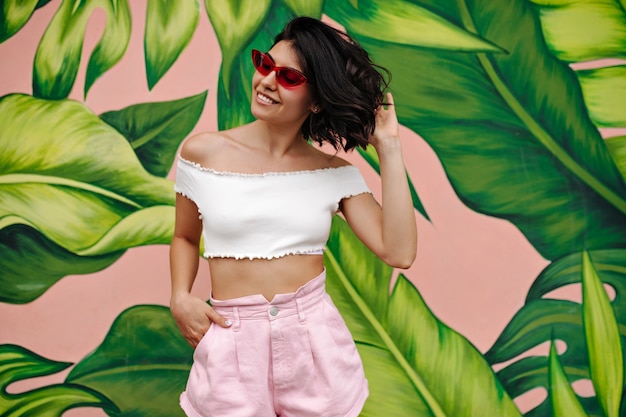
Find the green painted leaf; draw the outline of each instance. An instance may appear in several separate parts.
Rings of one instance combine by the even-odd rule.
[[[375,150],[372,146],[367,146],[369,147],[365,150],[358,148],[357,149],[360,154],[374,169],[380,175],[380,165],[379,161],[378,156]],[[422,203],[407,172],[407,178],[413,203],[414,208],[420,213],[428,220],[430,220]]]
[[[205,0],[205,6],[210,20],[220,45],[222,53],[221,79],[226,95],[230,89],[231,75],[236,60],[262,26],[267,24],[266,19],[272,4],[272,0],[246,0],[227,2],[220,0]],[[273,27],[273,31],[278,32],[280,27]],[[250,60],[247,54],[246,59]]]
[[[439,157],[454,189],[465,204],[478,212],[506,219],[515,224],[545,258],[554,259],[579,250],[626,246],[626,185],[599,133],[587,114],[578,82],[573,71],[552,56],[545,46],[532,5],[520,0],[500,2],[478,0],[471,3],[446,1],[422,3],[435,12],[507,50],[510,54],[458,53],[378,42],[366,37],[357,37],[375,60],[390,69],[393,75],[392,88],[400,122],[415,131],[430,144]],[[329,16],[342,24],[343,16]]]
[[[626,249],[608,249],[604,250],[589,251],[589,254],[602,281],[612,287],[615,291],[614,307],[618,316],[626,326],[626,305],[623,301],[626,294]],[[562,258],[550,264],[537,278],[530,288],[527,296],[526,303],[540,299],[552,291],[568,285],[581,283],[582,269],[582,257],[580,253],[575,253]]]
[[[199,5],[198,0],[180,0],[174,1],[148,0],[144,43],[145,51],[146,70],[149,90],[151,90],[177,59],[192,38],[199,21]]]
[[[70,101],[48,101],[15,94],[0,99],[0,124],[4,127],[0,133],[0,145],[3,151],[0,167],[3,189],[2,212],[25,218],[27,223],[34,224],[59,244],[71,250],[79,251],[90,246],[103,236],[98,226],[108,229],[118,222],[125,215],[150,206],[173,205],[174,197],[171,181],[153,176],[144,171],[127,141],[113,129],[104,123],[81,104]],[[48,224],[44,219],[56,211],[59,215],[55,224]],[[22,196],[11,203],[16,205],[10,208],[8,204],[11,200],[10,194]],[[79,226],[80,218],[88,223]],[[98,219],[95,225],[91,219]]]
[[[220,73],[218,86],[217,97],[218,106],[217,110],[218,122],[218,130],[224,130],[245,124],[254,120],[250,110],[252,91],[251,87],[252,71],[248,69],[253,66],[247,62],[249,61],[244,51],[241,56],[236,58],[233,63],[233,71],[229,81],[232,87],[229,92],[224,88],[223,75],[223,71]]]
[[[92,268],[102,268],[104,260],[116,260],[122,250],[142,244],[169,244],[173,230],[174,194],[171,181],[150,175],[144,170],[127,140],[79,103],[65,100],[49,101],[16,94],[0,98],[0,147],[4,150],[0,156],[0,224],[3,229],[13,227],[29,227],[34,231],[28,235],[30,244],[45,242],[45,247],[54,249],[50,256],[61,258],[53,265],[62,266],[70,258],[61,249],[74,254],[94,257]],[[45,261],[50,257],[38,258],[9,241],[3,241],[3,248],[13,248],[13,253],[2,256],[11,259],[18,265],[31,263],[39,266],[42,277],[37,279],[37,292],[41,291],[41,285],[56,280],[63,271],[53,270],[49,272]],[[16,274],[8,278],[10,285],[2,287],[2,298],[6,300],[10,294],[17,294],[22,286],[20,272],[28,271],[29,267],[15,267],[8,269]],[[12,232],[2,233],[2,238],[11,238]],[[22,298],[9,302],[25,302]],[[84,263],[79,268],[90,268]]]
[[[607,417],[619,417],[619,410],[624,381],[624,363],[621,339],[619,329],[611,303],[587,251],[583,255],[582,269],[583,311],[583,320],[589,355],[591,375],[597,397]]]
[[[293,12],[297,16],[308,16],[320,19],[322,15],[322,11],[324,4],[324,0],[282,0]]]
[[[512,385],[505,387],[512,397],[517,397],[521,394],[537,388],[536,380],[541,379],[542,382],[540,386],[544,386],[549,390],[548,358],[545,356],[532,356],[520,360],[502,370],[496,373],[499,380],[507,379],[512,382]],[[603,417],[603,414],[595,397],[578,397],[578,400],[589,417]],[[540,417],[553,416],[553,407],[550,399],[546,398],[541,404],[525,413],[524,417]],[[564,370],[571,380],[588,379],[589,375],[580,375],[579,371],[579,367],[565,366]]]
[[[588,417],[580,404],[568,380],[558,359],[558,355],[554,343],[552,343],[550,349],[549,363],[550,381],[550,395],[552,402],[554,417]]]
[[[130,12],[127,0],[64,0],[43,35],[36,52],[33,71],[33,94],[39,98],[56,99],[67,98],[73,87],[79,67],[86,26],[93,11],[96,7],[103,9],[107,16],[107,23],[101,38],[91,56],[87,69],[84,91],[85,95],[96,79],[121,59],[127,47],[130,37]]]
[[[626,136],[621,136],[605,139],[605,142],[611,154],[622,174],[626,179]]]
[[[19,31],[26,23],[29,20],[37,5],[37,0],[3,0],[0,4],[0,44]]]
[[[590,116],[597,126],[602,127],[622,127],[626,126],[626,85],[626,65],[618,65],[609,67],[576,71],[579,79],[585,99],[585,101],[589,109]]]
[[[103,8],[107,13],[107,22],[102,37],[96,46],[90,58],[87,69],[84,90],[84,96],[86,97],[89,90],[96,80],[118,62],[123,56],[129,44],[131,31],[131,22],[130,9],[127,0],[100,0],[93,5]]]
[[[182,337],[167,307],[148,305],[141,305],[129,308],[116,319],[102,344],[92,353],[76,365],[66,379],[66,383],[77,384],[91,388],[107,396],[119,409],[119,415],[138,417],[164,417],[185,416],[178,404],[178,397],[184,389],[192,362],[193,350]]]
[[[626,57],[626,17],[624,4],[617,0],[531,0],[538,12],[546,42],[556,57],[565,62],[582,62],[611,57],[615,58]]]
[[[501,363],[512,359],[532,348],[550,340],[554,331],[554,339],[562,340],[568,343],[568,349],[564,355],[564,359],[569,359],[569,355],[578,357],[582,353],[586,353],[586,349],[582,335],[582,316],[580,304],[565,300],[542,299],[528,302],[519,310],[503,331],[492,347],[485,354],[485,358],[492,364]]]
[[[54,374],[67,368],[71,363],[55,362],[44,358],[19,346],[6,344],[0,346],[0,414],[4,417],[59,417],[67,410],[80,407],[99,407],[111,412],[117,411],[115,405],[102,395],[85,387],[73,384],[64,385],[60,384],[51,385],[20,393],[8,393],[6,389],[8,385],[20,380]]]
[[[392,269],[376,258],[354,235],[344,221],[336,216],[325,256],[327,268],[328,290],[351,330],[364,363],[371,395],[361,416],[404,416],[408,415],[449,416],[522,416],[508,396],[479,352],[463,337],[439,321],[427,307],[416,288],[401,273],[389,297]]]
[[[97,272],[109,266],[119,259],[123,252],[112,252],[102,255],[88,257],[75,254],[55,243],[31,227],[13,223],[10,218],[5,217],[0,222],[0,272],[0,302],[22,304],[33,301],[64,276]]]
[[[617,0],[532,0],[536,5],[547,46],[556,57],[566,63],[583,63],[599,59],[624,57],[626,49],[626,21],[625,2]],[[577,73],[591,118],[598,127],[626,127],[626,118],[621,110],[625,106],[623,97],[626,93],[624,69],[619,66],[578,71]]]
[[[329,1],[325,3],[324,12],[343,25],[350,34],[355,36],[379,41],[430,48],[439,48],[447,50],[505,52],[490,41],[465,30],[447,19],[423,6],[402,0],[360,0],[355,4],[345,1]]]
[[[530,349],[551,340],[563,340],[568,348],[560,358],[565,372],[571,381],[590,379],[587,349],[583,335],[581,306],[576,303],[560,300],[538,300],[528,304],[518,312],[491,349],[485,354],[485,358],[493,364],[513,359],[515,360],[497,372],[497,377],[512,398],[516,398],[536,388],[550,389],[550,379],[547,356],[533,356],[520,358],[516,356],[524,354]],[[590,416],[601,416],[602,412],[595,397],[579,397],[578,400]],[[552,416],[552,405],[549,398],[524,416],[528,417]]]
[[[132,247],[142,246],[156,244],[166,244],[170,242],[173,235],[173,227],[172,220],[175,215],[175,208],[169,205],[148,207],[129,214],[111,227],[102,238],[91,246],[76,252],[82,256],[98,256],[125,250]],[[146,230],[147,226],[151,229]]]
[[[529,291],[525,306],[519,311],[507,326],[494,345],[484,356],[492,364],[501,363],[514,359],[515,361],[498,372],[498,377],[509,394],[515,398],[537,387],[548,388],[548,371],[545,357],[516,358],[532,348],[551,340],[563,340],[568,348],[560,359],[570,380],[590,379],[589,356],[584,335],[581,304],[565,300],[547,299],[552,291],[575,284],[580,285],[582,273],[581,253],[569,255],[554,262],[545,269],[536,280]],[[601,281],[612,287],[615,292],[613,305],[622,337],[626,339],[626,304],[623,300],[626,293],[626,249],[612,249],[589,252]],[[585,398],[578,398],[590,415],[603,415],[595,397]],[[546,400],[533,415],[549,415],[550,406]],[[622,354],[626,359],[626,350]]]
[[[202,112],[207,96],[207,91],[197,95],[169,102],[154,102],[134,105],[118,111],[112,111],[104,113],[100,116],[103,121],[112,126],[127,139],[135,151],[145,169],[150,173],[157,176],[164,177],[168,174],[174,161],[177,150],[181,142],[194,128]]]

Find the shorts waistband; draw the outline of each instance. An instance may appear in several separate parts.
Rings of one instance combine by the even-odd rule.
[[[262,318],[273,320],[295,314],[299,314],[301,320],[304,320],[304,313],[310,308],[318,304],[326,294],[325,286],[326,274],[325,268],[319,275],[309,281],[294,292],[282,294],[276,294],[270,303],[262,294],[257,294],[225,300],[217,300],[210,296],[210,301],[212,306],[219,314],[236,320]]]

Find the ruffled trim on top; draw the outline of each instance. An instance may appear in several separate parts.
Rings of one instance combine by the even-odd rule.
[[[342,199],[350,198],[353,197],[364,194],[369,194],[373,195],[373,192],[370,190],[365,190],[357,192],[347,194],[343,196],[342,195]]]
[[[232,258],[236,260],[248,259],[249,260],[261,259],[268,260],[276,259],[292,255],[313,255],[318,254],[317,252],[321,251],[320,255],[324,255],[325,247],[324,248],[304,250],[289,251],[272,255],[254,255],[232,254],[209,254],[205,251],[203,255],[204,259],[221,258]]]
[[[174,191],[179,194],[188,199],[193,201],[191,197],[186,193],[179,188],[175,183],[174,186]]]
[[[342,200],[364,194],[368,194],[373,195],[372,191],[368,189],[369,190],[358,191],[360,192],[349,193],[342,196],[339,202],[336,203],[335,206],[334,212],[335,214],[342,210],[340,210],[340,204]]]
[[[273,171],[262,173],[242,173],[227,171],[219,171],[211,168],[205,167],[198,163],[187,160],[179,155],[179,159],[183,162],[201,171],[212,173],[212,174],[222,176],[245,177],[261,177],[284,176],[296,175],[311,174],[349,168],[350,169],[358,169],[352,165],[345,165],[337,167],[330,167],[311,170],[287,171]]]
[[[178,188],[176,184],[174,184],[174,191],[179,194],[191,201],[195,203],[193,199],[188,195]],[[198,213],[199,219],[202,219],[203,217],[198,207]]]

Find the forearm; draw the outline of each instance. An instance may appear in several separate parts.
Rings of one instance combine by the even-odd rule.
[[[382,189],[382,238],[389,263],[400,267],[407,268],[411,265],[415,258],[417,245],[417,235],[415,215],[404,164],[400,140],[396,138],[393,140],[389,140],[379,143],[376,149],[379,157]]]
[[[172,290],[172,294],[170,302],[170,310],[183,336],[195,349],[212,322],[224,327],[229,327],[231,322],[218,314],[204,301],[197,297],[190,294],[198,269],[199,264],[198,243],[175,235],[170,246],[170,263]]]
[[[170,266],[171,282],[172,298],[175,298],[177,295],[190,293],[198,270],[199,260],[198,246],[190,241],[178,236],[174,236],[170,248]]]

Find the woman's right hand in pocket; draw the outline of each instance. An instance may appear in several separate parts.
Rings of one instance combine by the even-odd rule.
[[[175,321],[182,335],[194,349],[198,344],[211,325],[215,323],[220,326],[226,328],[230,327],[232,323],[227,319],[221,316],[207,303],[199,298],[188,293],[173,295],[170,304],[170,310]]]

